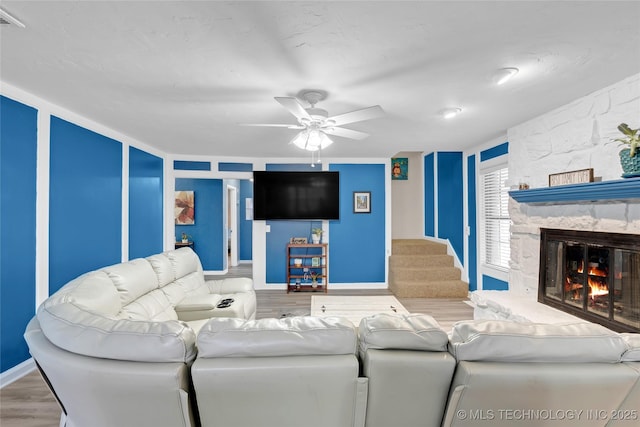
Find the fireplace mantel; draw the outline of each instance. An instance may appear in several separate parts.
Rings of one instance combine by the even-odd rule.
[[[612,201],[616,200],[623,201],[631,199],[640,199],[640,177],[618,180],[577,184],[522,190],[509,191],[509,195],[519,203],[525,203],[534,204],[538,203],[557,204],[563,204],[575,202],[596,201]]]

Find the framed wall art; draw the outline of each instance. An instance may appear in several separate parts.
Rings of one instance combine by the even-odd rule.
[[[191,225],[195,224],[195,210],[194,191],[175,191],[175,205],[174,209],[175,223],[177,225]]]
[[[392,176],[392,180],[408,180],[408,158],[392,158],[391,160]]]
[[[353,213],[371,213],[371,192],[365,191],[353,191]]]

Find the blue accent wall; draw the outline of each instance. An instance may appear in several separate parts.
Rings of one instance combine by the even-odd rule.
[[[434,152],[424,157],[424,190],[425,194],[424,199],[424,230],[425,236],[435,237],[435,163],[434,159],[435,157]]]
[[[497,157],[508,154],[508,142],[499,145],[485,150],[480,153],[480,161],[483,162],[491,159]]]
[[[503,281],[487,275],[482,275],[483,285],[483,290],[509,290],[508,282]]]
[[[286,246],[289,242],[291,237],[306,237],[310,240],[311,228],[319,225],[311,225],[313,224],[321,224],[321,221],[297,221],[280,220],[276,221],[267,221],[266,224],[270,226],[270,231],[266,235],[266,284],[281,284],[286,282]],[[265,170],[270,171],[313,171],[317,170],[308,163],[302,164],[297,163],[295,164],[267,164]]]
[[[252,239],[253,235],[252,232],[253,220],[246,220],[246,198],[253,198],[253,185],[251,181],[247,180],[240,180],[240,190],[239,194],[240,200],[240,210],[239,214],[240,218],[239,223],[239,260],[244,261],[252,260]]]
[[[50,293],[55,292],[68,281],[86,272],[109,265],[121,262],[122,204],[122,143],[52,116],[50,136],[50,206],[49,281]]]
[[[221,179],[198,179],[176,178],[175,183],[175,191],[182,191],[194,190],[195,215],[195,225],[175,225],[176,241],[180,241],[181,232],[191,235],[194,242],[194,249],[200,258],[204,270],[213,271],[222,271],[226,264],[226,255],[222,249],[226,246],[224,232],[224,198],[223,183]]]
[[[176,160],[174,163],[174,170],[180,170],[203,171],[211,171],[211,162],[199,161],[180,161]]]
[[[0,95],[0,281],[0,371],[5,371],[27,360],[30,356],[23,334],[27,324],[35,313],[36,203],[37,122],[37,110]]]
[[[386,198],[385,187],[385,164],[331,164],[329,170],[340,172],[340,221],[329,221],[329,285],[339,283],[374,283],[385,282],[386,255],[385,250],[385,202]],[[366,214],[353,212],[353,191],[371,191],[371,214]]]
[[[250,163],[246,163],[224,162],[219,162],[218,165],[218,171],[242,172],[253,172],[253,165]]]
[[[461,152],[438,152],[437,157],[438,166],[437,171],[438,199],[437,207],[438,211],[438,238],[448,239],[461,262],[464,260],[463,219],[463,158]]]
[[[467,158],[467,186],[468,190],[467,194],[468,218],[468,224],[470,231],[468,238],[468,249],[469,253],[468,258],[469,290],[472,291],[477,290],[477,255],[478,251],[477,244],[477,217],[476,176],[476,155],[472,155]]]
[[[133,147],[130,147],[129,152],[129,259],[140,258],[163,252],[163,159]]]

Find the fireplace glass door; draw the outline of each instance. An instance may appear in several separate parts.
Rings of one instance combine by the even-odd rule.
[[[541,260],[539,301],[577,316],[600,323],[615,330],[640,332],[640,236],[609,233],[584,232],[561,230],[541,229]]]

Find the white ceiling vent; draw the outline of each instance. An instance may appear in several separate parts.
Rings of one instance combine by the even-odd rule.
[[[21,28],[26,28],[25,24],[4,10],[0,8],[0,25],[15,25]]]

